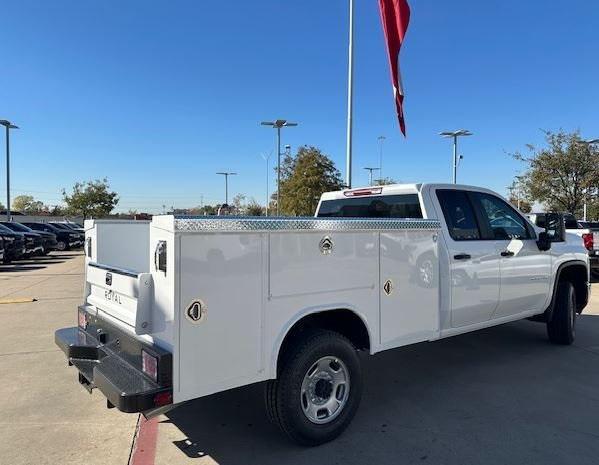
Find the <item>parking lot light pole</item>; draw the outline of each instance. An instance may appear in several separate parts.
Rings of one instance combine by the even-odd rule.
[[[218,172],[215,174],[219,175],[223,175],[225,179],[225,205],[229,206],[228,205],[228,177],[230,176],[237,175],[237,173],[233,172]]]
[[[7,194],[6,217],[6,221],[10,221],[11,217],[10,204],[10,129],[18,129],[18,127],[7,120],[0,120],[0,125],[5,126],[6,134],[6,172]]]
[[[581,145],[585,145],[588,149],[590,152],[590,147],[591,145],[599,143],[599,138],[595,138],[597,139],[591,139],[583,140],[579,142]],[[586,193],[585,195],[583,207],[583,221],[587,221],[587,202]]]
[[[449,137],[453,138],[453,150],[452,173],[452,183],[455,184],[457,183],[457,168],[459,160],[463,158],[462,156],[458,156],[457,149],[457,143],[458,137],[465,136],[471,136],[472,134],[470,131],[462,129],[457,131],[446,131],[439,133],[443,137]]]
[[[381,169],[380,168],[374,167],[364,167],[365,170],[369,171],[369,186],[372,186],[373,184],[373,171],[377,171]]]
[[[261,122],[261,125],[266,126],[270,126],[277,129],[277,216],[281,215],[280,214],[280,182],[281,174],[280,170],[281,160],[281,128],[286,127],[293,127],[298,125],[298,123],[293,123],[283,119],[278,119],[274,121],[265,121]]]

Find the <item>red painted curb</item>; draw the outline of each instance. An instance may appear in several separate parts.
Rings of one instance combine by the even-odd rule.
[[[153,418],[148,420],[142,415],[139,416],[138,428],[129,465],[154,465],[155,460],[157,436],[158,434],[158,418]]]

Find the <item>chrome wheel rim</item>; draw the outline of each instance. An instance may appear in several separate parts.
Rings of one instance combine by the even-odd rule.
[[[304,415],[312,422],[316,424],[324,424],[333,421],[343,410],[349,397],[350,383],[349,371],[346,366],[339,358],[332,356],[324,356],[310,366],[304,377],[301,387],[300,401]]]

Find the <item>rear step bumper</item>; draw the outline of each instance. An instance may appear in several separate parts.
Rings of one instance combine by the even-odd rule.
[[[162,349],[142,342],[102,320],[88,314],[88,327],[84,330],[78,327],[63,328],[55,331],[55,342],[65,354],[70,365],[74,365],[79,371],[79,382],[90,392],[96,387],[107,397],[109,407],[113,406],[124,412],[145,412],[172,403],[172,357],[170,353]],[[141,371],[141,353],[142,349],[156,358],[158,362],[158,380],[154,381]],[[99,335],[101,341],[91,334]]]

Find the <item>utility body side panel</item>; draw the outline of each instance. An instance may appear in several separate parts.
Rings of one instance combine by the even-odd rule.
[[[350,231],[328,230],[324,227],[317,231],[255,231],[193,232],[173,230],[174,242],[180,242],[178,280],[174,285],[180,298],[175,317],[178,342],[174,349],[174,401],[179,402],[243,385],[276,377],[276,365],[280,347],[289,329],[304,316],[314,313],[338,309],[350,310],[360,317],[369,332],[372,353],[406,344],[434,339],[438,336],[438,291],[437,228],[394,231]],[[202,315],[196,320],[188,316],[188,309],[197,302],[201,303]],[[393,289],[387,294],[382,287],[387,280],[393,281]],[[330,249],[323,248],[323,240],[330,242]],[[423,266],[424,274],[417,270]]]

